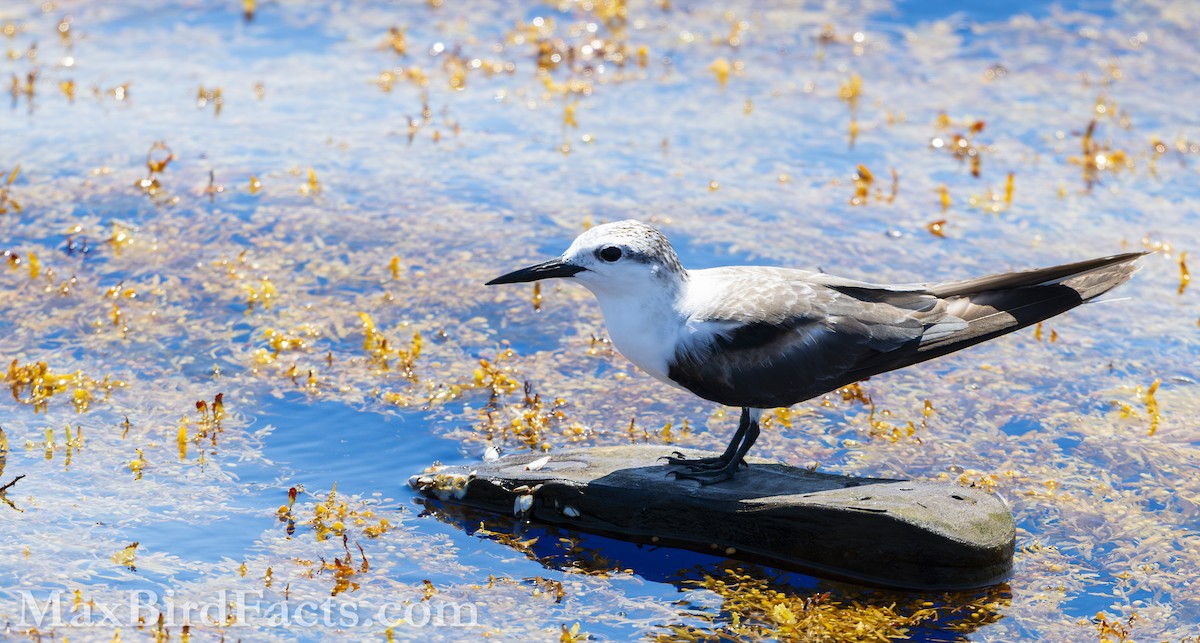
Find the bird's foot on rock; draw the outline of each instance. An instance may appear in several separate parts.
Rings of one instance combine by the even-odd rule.
[[[714,468],[722,468],[729,463],[720,457],[689,458],[679,451],[675,451],[669,456],[662,456],[657,460],[665,460],[669,466],[682,466],[687,467],[693,470],[700,470]]]
[[[736,466],[727,466],[723,468],[705,471],[694,471],[690,472],[674,471],[668,472],[668,475],[674,476],[676,480],[691,480],[699,482],[703,486],[713,484],[733,479]]]
[[[683,466],[694,472],[699,471],[712,471],[724,469],[730,466],[729,460],[721,457],[688,458],[678,451],[674,451],[671,456],[661,456],[658,460],[665,460],[668,466]],[[739,466],[748,466],[744,459],[739,461]]]

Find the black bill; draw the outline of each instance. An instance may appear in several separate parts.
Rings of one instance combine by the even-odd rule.
[[[559,278],[570,277],[585,269],[585,268],[563,262],[560,257],[515,271],[496,278],[486,283],[488,285],[529,282],[549,278]]]

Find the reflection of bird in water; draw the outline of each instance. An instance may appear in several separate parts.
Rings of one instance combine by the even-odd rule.
[[[1036,323],[1070,309],[1127,281],[1137,268],[1133,262],[1144,253],[1129,253],[1066,265],[930,285],[879,285],[794,269],[767,267],[728,267],[688,271],[683,268],[666,237],[650,226],[631,220],[597,226],[580,235],[561,257],[498,277],[487,285],[534,281],[550,277],[571,278],[591,290],[599,302],[614,346],[637,366],[658,379],[686,389],[706,399],[742,409],[740,423],[725,452],[719,457],[698,459],[668,458],[670,465],[683,465],[674,475],[706,484],[731,479],[758,435],[761,410],[789,406],[874,375],[938,357]]]

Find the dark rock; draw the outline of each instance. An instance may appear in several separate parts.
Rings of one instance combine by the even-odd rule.
[[[673,468],[656,461],[675,450],[664,446],[601,447],[555,452],[547,457],[534,454],[514,455],[474,467],[438,467],[412,477],[410,484],[425,494],[495,512],[515,512],[542,521],[626,539],[681,546],[799,570],[821,576],[889,587],[944,590],[980,587],[1001,582],[1011,570],[1016,528],[1012,514],[997,496],[955,484],[860,478],[820,473],[755,459],[731,481],[705,486],[667,476]],[[689,458],[716,454],[683,450]]]

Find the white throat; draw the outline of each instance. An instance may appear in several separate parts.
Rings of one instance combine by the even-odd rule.
[[[604,290],[600,292],[593,291],[601,308],[610,337],[615,347],[628,359],[641,369],[657,379],[671,383],[668,375],[669,365],[685,330],[686,318],[678,309],[678,299],[686,283],[677,290],[660,287],[622,291]]]

